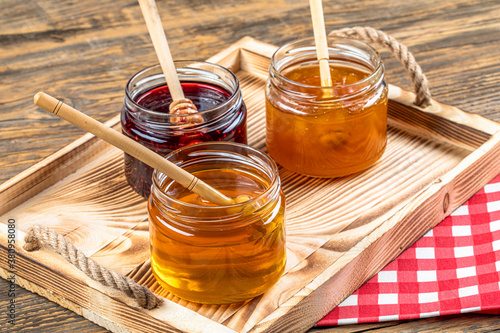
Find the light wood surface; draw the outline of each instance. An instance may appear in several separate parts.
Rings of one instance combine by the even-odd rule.
[[[121,110],[125,83],[135,72],[156,61],[138,6],[133,0],[120,6],[110,1],[86,1],[62,3],[50,0],[30,2],[4,0],[1,4],[0,18],[2,25],[0,64],[2,91],[0,146],[1,181],[7,180],[80,136],[83,132],[35,109],[31,101],[33,94],[42,89],[66,98],[65,102],[105,122]],[[388,32],[409,46],[422,66],[432,85],[433,96],[439,101],[499,121],[500,117],[498,87],[500,80],[499,5],[497,1],[430,1],[366,1],[358,4],[348,1],[324,1],[327,29],[358,25],[370,25]],[[312,35],[307,1],[250,1],[232,2],[228,1],[178,2],[168,1],[164,10],[161,2],[157,3],[161,13],[177,34],[170,40],[175,59],[187,58],[195,52],[198,59],[204,59],[247,34],[276,45]],[[20,332],[35,327],[34,322],[52,331],[85,331],[89,322],[61,309],[50,316],[46,312],[54,306],[33,294],[25,302],[19,313]],[[457,318],[416,321],[404,324],[400,330],[416,330],[426,325],[435,328],[466,330],[475,325],[479,331],[496,329],[495,322],[476,315]],[[385,57],[388,82],[408,89],[409,81],[398,63]],[[389,326],[381,323],[364,329]],[[66,163],[76,162],[71,158],[67,158]],[[427,124],[425,117],[419,120]],[[345,330],[339,327],[330,330]]]

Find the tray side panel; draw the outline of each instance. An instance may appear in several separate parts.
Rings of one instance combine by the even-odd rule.
[[[421,112],[404,104],[390,100],[388,107],[388,122],[390,126],[400,128],[407,132],[424,137],[432,138],[436,140],[440,140],[471,151],[476,149],[490,138],[491,134],[487,133],[475,128],[469,127],[463,124],[455,122],[449,119],[437,116],[431,113]],[[433,104],[439,104],[435,100]]]
[[[127,333],[132,332],[107,319],[99,316],[92,312],[63,297],[40,286],[18,275],[15,278],[15,283],[19,286],[23,288],[39,295],[66,308],[83,317],[106,329],[114,332]],[[0,266],[0,277],[7,280],[11,277],[11,273]]]

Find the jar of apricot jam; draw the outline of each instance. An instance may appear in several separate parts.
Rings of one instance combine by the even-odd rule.
[[[122,132],[126,135],[150,149],[162,155],[166,155],[176,149],[192,144],[209,141],[226,141],[246,143],[246,108],[243,101],[238,79],[232,72],[218,65],[204,62],[186,61],[175,61],[177,71],[185,97],[193,101],[199,112],[181,116],[169,113],[169,106],[172,100],[165,78],[159,65],[147,68],[134,75],[126,85],[124,103],[121,115]],[[146,198],[150,195],[153,169],[139,160],[125,153],[124,157],[126,179],[135,191]]]
[[[319,67],[313,38],[296,41],[279,48],[272,57],[266,89],[266,142],[269,153],[277,163],[294,172],[305,175],[317,177],[340,177],[361,171],[371,166],[382,156],[386,145],[388,90],[384,78],[384,67],[379,55],[374,49],[362,42],[332,38],[328,38],[329,63],[333,86],[325,87],[321,86]]]
[[[227,206],[218,206],[203,199],[158,171],[154,171],[152,191],[148,205],[152,271],[159,284],[178,297],[195,302],[209,304],[220,304],[244,301],[263,293],[277,282],[284,272],[286,258],[285,243],[285,200],[276,164],[268,155],[246,145],[221,142],[210,142],[184,147],[168,155],[167,159],[193,174],[226,195],[234,198],[240,195],[250,196],[249,201]]]

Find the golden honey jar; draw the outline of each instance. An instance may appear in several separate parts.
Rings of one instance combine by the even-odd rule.
[[[329,61],[332,86],[325,87],[320,84],[320,75],[314,39],[310,38],[288,44],[278,49],[272,57],[266,89],[266,142],[269,153],[277,163],[294,172],[305,175],[317,177],[339,177],[362,171],[374,164],[382,156],[386,145],[388,90],[384,78],[384,67],[379,55],[373,48],[361,42],[334,38],[328,38]]]
[[[263,293],[278,281],[284,271],[286,258],[285,241],[285,201],[276,164],[268,155],[243,144],[210,142],[188,146],[172,152],[166,158],[226,195],[234,198],[240,195],[250,196],[250,201],[227,206],[218,206],[201,198],[158,171],[153,172],[153,184],[148,206],[150,226],[151,261],[152,270],[158,282],[174,295],[190,301],[211,304],[222,304],[243,301]]]

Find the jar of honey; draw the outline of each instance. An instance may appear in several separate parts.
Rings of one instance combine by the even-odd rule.
[[[249,201],[227,206],[219,206],[205,200],[158,171],[153,172],[153,185],[148,204],[152,271],[159,284],[178,297],[198,303],[217,304],[240,302],[256,296],[264,292],[276,283],[284,272],[286,258],[285,241],[285,200],[276,164],[268,155],[246,145],[221,142],[210,142],[185,147],[171,153],[166,158],[199,178],[229,197],[250,196]]]
[[[294,172],[305,175],[317,177],[340,177],[361,171],[371,166],[382,156],[386,145],[388,90],[384,78],[384,66],[378,53],[371,47],[361,42],[328,37],[328,46],[330,70],[333,86],[325,87],[321,86],[320,75],[314,39],[304,39],[286,45],[278,49],[272,57],[266,89],[266,142],[269,153],[277,163]]]
[[[134,75],[126,85],[124,103],[121,115],[122,132],[126,135],[150,149],[162,155],[166,155],[174,150],[191,144],[209,141],[226,141],[246,143],[246,120],[247,114],[245,105],[243,101],[238,79],[232,72],[218,65],[204,62],[186,61],[175,61],[177,71],[185,97],[192,100],[199,112],[181,116],[169,113],[169,106],[172,100],[164,75],[159,65],[147,68]],[[141,161],[125,153],[124,157],[126,179],[135,191],[146,198],[150,195],[153,169]]]

